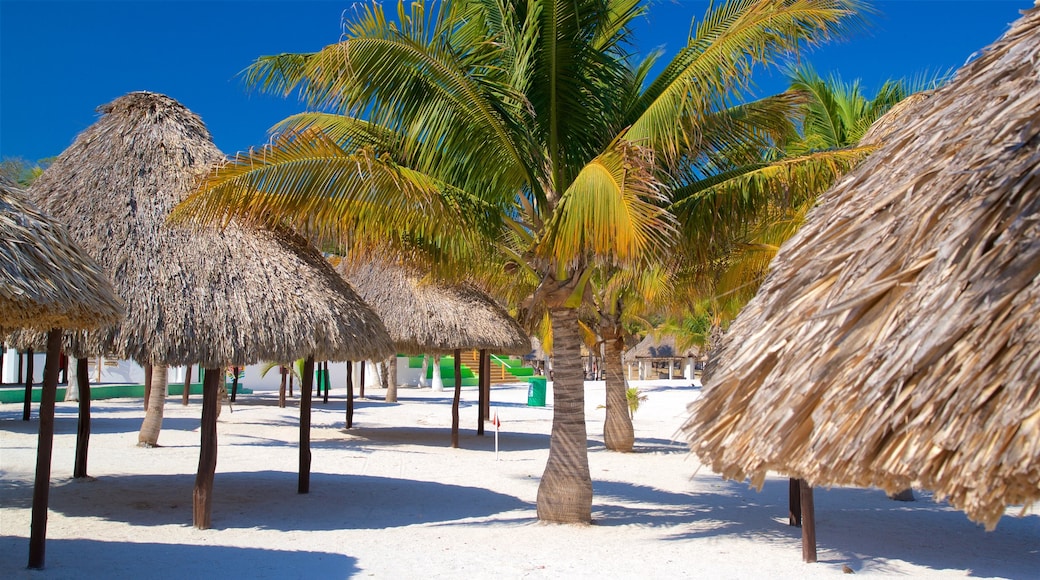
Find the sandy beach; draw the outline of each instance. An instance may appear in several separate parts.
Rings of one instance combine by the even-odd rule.
[[[595,493],[592,526],[547,525],[536,521],[535,496],[547,456],[552,417],[551,387],[546,407],[527,406],[527,384],[493,386],[492,405],[502,422],[496,459],[494,426],[483,436],[476,436],[476,389],[463,390],[461,448],[450,449],[451,392],[401,387],[397,404],[384,403],[382,390],[368,388],[367,399],[357,401],[354,428],[346,431],[344,391],[335,389],[327,405],[316,399],[313,414],[311,492],[297,494],[299,411],[295,399],[284,409],[277,408],[277,393],[263,389],[239,397],[231,412],[225,407],[218,424],[219,446],[212,529],[201,531],[191,527],[191,495],[198,459],[200,402],[196,396],[187,408],[170,398],[157,450],[135,447],[143,412],[139,398],[94,401],[88,481],[72,480],[77,404],[58,402],[45,571],[26,570],[37,421],[21,422],[21,404],[0,404],[0,577],[7,578],[654,578],[811,578],[840,576],[843,566],[870,577],[954,578],[1035,578],[1040,576],[1040,514],[1009,515],[990,533],[922,491],[914,503],[893,502],[878,490],[846,489],[817,490],[816,507],[820,563],[802,564],[799,529],[787,526],[787,479],[775,476],[758,492],[702,469],[676,432],[699,389],[684,381],[632,382],[648,396],[635,416],[636,453],[607,452],[602,445],[603,383],[586,383],[590,465]]]

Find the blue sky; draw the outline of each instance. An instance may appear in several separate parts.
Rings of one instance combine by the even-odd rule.
[[[235,0],[183,1],[0,1],[0,158],[21,157],[31,161],[60,154],[97,116],[95,108],[133,90],[146,90],[168,94],[202,116],[220,149],[228,155],[266,142],[267,130],[279,120],[303,109],[296,99],[249,93],[236,76],[259,55],[316,50],[339,39],[342,19],[353,1],[257,1]],[[872,25],[845,42],[828,44],[804,56],[821,74],[839,73],[845,81],[860,79],[871,93],[886,79],[936,73],[960,67],[974,52],[995,41],[1033,0],[884,0],[873,2],[879,13],[871,17]],[[640,54],[662,47],[669,57],[684,43],[693,17],[700,19],[709,3],[698,0],[659,0],[638,32]],[[762,71],[756,78],[762,95],[781,91],[786,84],[778,71]]]

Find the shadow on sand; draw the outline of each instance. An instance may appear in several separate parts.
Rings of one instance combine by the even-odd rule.
[[[147,561],[157,577],[171,577],[206,579],[249,577],[294,578],[304,573],[311,578],[347,578],[359,573],[356,558],[334,553],[311,551],[291,551],[220,546],[97,541],[86,539],[51,539],[47,541],[45,570],[41,572],[27,570],[28,541],[25,537],[0,536],[0,576],[10,579],[21,578],[130,578],[132,570],[140,570],[139,564],[127,565],[127,561]]]
[[[929,494],[918,492],[916,502],[895,502],[878,490],[847,488],[817,489],[815,495],[818,549],[821,563],[846,564],[855,571],[886,572],[882,559],[900,560],[936,570],[968,571],[972,576],[1033,579],[1040,568],[1040,516],[1004,517],[995,531],[987,532],[947,504],[935,503]],[[702,493],[676,493],[645,486],[606,481],[594,482],[594,516],[597,525],[610,526],[630,525],[687,527],[688,531],[672,535],[673,540],[733,536],[790,547],[797,555],[800,550],[801,529],[787,525],[787,480],[768,480],[760,493],[743,484],[719,480],[715,491]],[[971,537],[971,549],[952,551],[949,546],[963,546],[965,536]],[[884,534],[867,534],[862,530],[885,530]]]
[[[421,481],[359,475],[311,473],[309,494],[297,494],[297,473],[260,471],[251,472],[217,473],[214,487],[212,525],[213,529],[256,528],[284,531],[302,531],[387,528],[483,517],[533,506],[514,497],[480,488]],[[66,480],[53,483],[50,495],[50,510],[71,517],[97,517],[138,526],[191,525],[194,474],[144,475],[104,476],[91,480]],[[8,484],[4,493],[5,505],[24,507],[31,505],[32,483]]]

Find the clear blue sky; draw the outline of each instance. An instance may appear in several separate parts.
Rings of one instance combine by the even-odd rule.
[[[269,128],[284,117],[303,109],[293,96],[287,99],[247,92],[236,75],[259,55],[315,51],[339,39],[342,15],[351,8],[352,1],[95,1],[0,0],[0,157],[20,157],[32,161],[59,154],[98,117],[94,109],[130,91],[145,90],[171,95],[203,118],[220,149],[229,155],[265,142]],[[844,42],[828,44],[804,57],[822,74],[837,73],[845,80],[861,79],[870,94],[885,80],[957,69],[976,51],[996,40],[1033,0],[882,0],[873,2],[880,13],[871,18],[873,26]],[[641,55],[661,46],[669,57],[684,43],[693,17],[701,18],[708,2],[658,0],[638,34]],[[786,86],[780,73],[764,71],[756,77],[762,94],[776,93]],[[384,6],[392,6],[395,0],[384,0]]]

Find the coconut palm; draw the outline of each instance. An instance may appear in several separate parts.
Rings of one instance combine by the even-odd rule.
[[[878,147],[876,140],[862,140],[868,129],[888,111],[908,97],[942,84],[943,75],[886,81],[870,99],[859,82],[845,83],[838,74],[823,78],[808,64],[790,69],[790,92],[804,96],[798,112],[797,131],[758,153],[761,158],[723,172],[729,179],[696,181],[685,194],[677,194],[671,209],[685,226],[688,243],[708,232],[716,243],[709,246],[698,242],[681,246],[697,258],[682,261],[690,267],[679,274],[675,286],[686,291],[671,304],[678,320],[671,323],[682,335],[684,326],[689,327],[688,340],[703,345],[719,334],[755,294],[780,246],[799,228],[821,193]],[[767,200],[753,205],[754,211],[722,212],[722,216],[740,215],[740,220],[718,220],[717,203],[730,198],[738,203],[751,198]],[[702,324],[690,326],[681,319],[701,320],[708,319],[713,330],[705,334]]]
[[[713,172],[738,148],[733,136],[768,138],[768,127],[780,125],[792,102],[782,97],[750,107],[735,105],[756,65],[844,31],[863,2],[859,0],[734,0],[710,11],[681,51],[651,83],[647,76],[656,56],[634,64],[627,51],[632,41],[630,23],[647,8],[637,0],[499,0],[456,0],[431,4],[399,2],[395,20],[375,4],[358,7],[345,23],[343,40],[315,53],[260,57],[245,73],[249,85],[285,95],[298,91],[313,111],[288,118],[278,127],[269,147],[245,153],[211,174],[182,208],[182,217],[215,222],[231,215],[286,222],[315,237],[335,238],[357,254],[373,246],[393,245],[405,253],[467,272],[497,264],[533,286],[526,304],[530,312],[550,312],[555,346],[554,418],[549,457],[538,493],[538,518],[548,521],[590,522],[592,492],[587,459],[577,308],[588,299],[590,274],[600,266],[638,267],[655,262],[674,241],[675,223],[664,209],[667,188]]]

